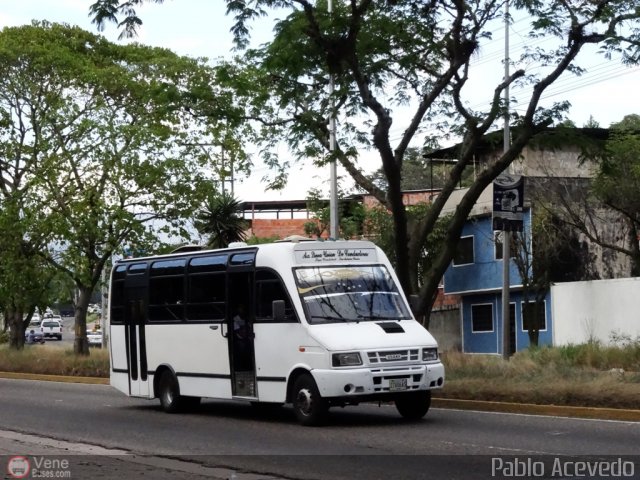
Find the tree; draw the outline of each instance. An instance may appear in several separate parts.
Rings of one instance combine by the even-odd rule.
[[[590,115],[589,120],[584,124],[584,128],[599,128],[600,126],[599,122],[592,116],[594,115]]]
[[[247,236],[246,231],[248,227],[247,221],[242,218],[242,209],[239,201],[229,194],[225,192],[213,195],[208,198],[204,207],[198,212],[196,217],[195,226],[200,233],[210,236],[207,243],[210,248],[224,248],[233,242],[245,241]]]
[[[339,216],[339,232],[340,238],[350,239],[362,235],[363,231],[363,224],[366,213],[364,205],[361,202],[345,200],[343,192],[338,192],[339,202],[338,206]],[[304,224],[305,234],[319,238],[324,234],[329,234],[330,218],[330,210],[329,201],[322,198],[321,192],[317,189],[311,189],[308,193],[306,201],[308,210],[314,218]]]
[[[584,160],[592,162],[595,166],[595,176],[589,184],[580,189],[568,188],[555,194],[556,206],[555,211],[562,216],[563,221],[569,224],[592,242],[602,247],[610,258],[606,260],[604,266],[611,269],[611,275],[615,275],[616,256],[629,259],[630,268],[627,273],[632,276],[640,276],[640,251],[638,239],[640,235],[640,159],[637,152],[640,148],[640,115],[626,115],[622,121],[611,125],[608,139],[603,143],[591,147],[583,152]]]
[[[1,167],[4,178],[8,166],[19,165],[23,211],[30,214],[19,219],[26,229],[22,236],[40,257],[73,280],[76,289],[75,312],[76,353],[89,354],[86,338],[86,315],[90,297],[111,257],[127,245],[152,252],[158,242],[157,231],[185,234],[186,221],[211,190],[211,180],[207,173],[211,160],[201,152],[201,144],[212,143],[227,135],[233,124],[226,97],[217,91],[214,72],[199,61],[178,56],[167,50],[134,45],[118,46],[79,28],[42,22],[30,26],[4,29],[0,35],[0,116],[4,128],[0,134]],[[207,103],[207,117],[200,117],[202,101]]]
[[[5,321],[5,327],[10,328],[9,343],[11,348],[20,349],[24,346],[25,330],[37,308],[44,309],[53,295],[53,282],[58,274],[37,253],[36,246],[29,238],[29,234],[25,228],[30,223],[25,219],[29,213],[21,206],[20,191],[12,191],[9,187],[12,172],[8,171],[3,176],[0,199],[0,250],[2,258],[0,265],[0,311]]]
[[[544,300],[552,284],[556,282],[584,280],[593,278],[590,269],[591,263],[584,245],[578,239],[574,230],[565,224],[555,212],[552,205],[538,203],[532,216],[531,225],[527,225],[522,232],[512,232],[512,243],[513,261],[517,268],[522,284],[523,309],[522,314],[528,333],[530,346],[538,347],[541,313],[544,313]]]
[[[603,246],[616,249],[620,252],[630,257],[632,265],[630,276],[640,276],[640,155],[640,116],[634,115],[625,117],[620,123],[612,125],[612,136],[607,142],[604,154],[600,159],[599,171],[594,181],[593,190],[595,197],[607,207],[618,213],[627,233],[627,239],[623,244],[613,245],[601,242]]]
[[[475,86],[470,80],[470,63],[502,15],[504,1],[477,2],[472,0],[383,2],[367,0],[337,2],[331,14],[323,1],[313,4],[307,0],[256,0],[251,2],[227,0],[228,10],[237,16],[233,31],[239,46],[247,46],[250,21],[271,8],[287,9],[289,16],[277,24],[273,41],[261,48],[247,52],[241,64],[228,65],[229,77],[250,100],[250,117],[262,122],[267,161],[274,161],[272,146],[283,139],[298,156],[339,161],[360,187],[371,194],[392,213],[394,225],[394,251],[396,267],[401,284],[407,293],[420,292],[419,312],[428,311],[437,286],[452,257],[466,218],[481,193],[518,155],[535,134],[562,117],[568,106],[564,101],[545,109],[540,106],[541,95],[565,72],[582,73],[575,60],[586,45],[597,45],[605,55],[620,53],[626,63],[637,63],[640,37],[636,22],[640,15],[634,1],[577,3],[558,0],[543,2],[521,0],[510,3],[511,12],[532,17],[530,36],[557,40],[547,51],[538,46],[526,51],[516,64],[534,63],[542,67],[536,74],[518,68],[487,94],[488,109],[471,109],[468,94]],[[528,102],[519,105],[523,114],[512,114],[509,119],[520,126],[509,147],[498,159],[481,169],[457,207],[441,249],[421,285],[418,278],[417,261],[451,193],[458,185],[465,169],[472,164],[478,143],[505,113],[503,94],[506,88],[526,84],[532,89]],[[401,192],[406,151],[422,129],[438,131],[443,138],[452,135],[461,138],[457,161],[440,193],[425,217],[411,228]],[[358,151],[375,148],[386,179],[386,190],[377,186],[358,164]],[[97,24],[115,19],[130,2],[99,0],[91,7]],[[329,155],[328,113],[338,117],[341,127],[336,149]],[[391,126],[398,116],[410,119],[406,128],[394,143]],[[332,97],[326,89],[329,74],[336,81]]]

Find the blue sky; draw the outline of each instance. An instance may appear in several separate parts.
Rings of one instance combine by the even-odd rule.
[[[225,15],[226,3],[221,0],[166,0],[162,5],[146,4],[138,9],[144,22],[135,41],[168,48],[182,55],[213,58],[228,56],[232,51],[231,19]],[[544,100],[546,103],[567,99],[573,104],[568,117],[581,127],[591,115],[604,127],[630,113],[640,113],[640,96],[636,93],[640,80],[640,68],[627,69],[614,62],[587,53],[578,61],[591,72],[580,78],[569,76],[562,78],[552,87]],[[0,0],[0,27],[25,24],[35,19],[75,24],[91,31],[97,31],[87,14],[92,0]],[[314,169],[309,165],[300,165],[291,172],[292,184],[281,193],[271,192],[264,195],[259,179],[266,171],[257,164],[253,177],[236,184],[236,194],[243,200],[278,199],[303,199],[310,187],[321,187],[327,183],[328,171]],[[492,41],[482,47],[476,61],[474,80],[483,96],[488,96],[503,74],[501,60],[503,56],[504,34],[499,26]],[[512,57],[516,56],[524,44],[531,41],[522,36],[527,26],[527,21],[519,21],[511,27],[510,38]],[[259,44],[270,39],[272,20],[267,18],[253,23],[253,37]],[[102,34],[116,42],[118,33],[114,25],[109,25]],[[391,134],[399,135],[405,127],[397,119]],[[470,100],[479,107],[485,101],[480,97]],[[372,158],[370,163],[377,165],[378,161]],[[305,177],[305,182],[295,181]]]

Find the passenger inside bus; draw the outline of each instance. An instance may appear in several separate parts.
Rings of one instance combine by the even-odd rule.
[[[234,365],[236,370],[244,371],[251,370],[250,334],[248,321],[247,320],[244,305],[241,304],[236,307],[236,312],[233,318],[233,327],[234,333],[233,337],[234,341],[233,349]]]

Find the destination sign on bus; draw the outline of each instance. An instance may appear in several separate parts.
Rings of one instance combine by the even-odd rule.
[[[375,259],[375,249],[353,248],[342,248],[340,249],[324,249],[302,250],[296,251],[296,258],[297,262],[302,263],[316,262],[321,263],[326,262],[355,261],[353,262],[372,261]]]

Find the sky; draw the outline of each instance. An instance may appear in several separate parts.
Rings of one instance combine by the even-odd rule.
[[[222,0],[165,0],[163,4],[145,4],[137,10],[143,22],[136,40],[141,43],[168,48],[179,54],[194,57],[220,58],[230,56],[233,47],[230,29],[233,19],[226,16],[226,3]],[[561,77],[542,99],[548,106],[552,101],[569,100],[572,105],[568,117],[582,127],[591,116],[605,128],[629,114],[640,113],[640,96],[637,91],[640,80],[640,67],[629,68],[586,52],[579,60],[581,66],[587,67],[588,73],[578,78],[568,75]],[[28,24],[34,19],[69,23],[97,33],[96,26],[91,23],[88,13],[92,0],[0,0],[0,27]],[[310,188],[320,188],[326,195],[330,168],[316,169],[310,162],[292,167],[288,186],[281,192],[266,192],[260,180],[267,172],[266,168],[257,163],[249,179],[236,178],[234,191],[236,196],[243,201],[304,199]],[[474,62],[471,79],[478,85],[476,98],[470,99],[471,107],[480,107],[485,103],[493,88],[501,79],[504,71],[501,62],[504,57],[504,27],[498,27],[491,42],[482,46]],[[532,41],[523,37],[528,21],[520,18],[509,29],[510,56],[515,59],[524,44]],[[272,18],[252,22],[252,35],[256,45],[271,39]],[[391,129],[392,141],[397,140],[406,126],[400,115]],[[112,41],[117,41],[118,32],[115,25],[108,25],[102,34]],[[374,152],[363,153],[368,163],[378,165]],[[517,98],[525,98],[516,91],[511,92]],[[517,104],[512,107],[517,110],[525,107]],[[287,155],[285,147],[281,155]]]

